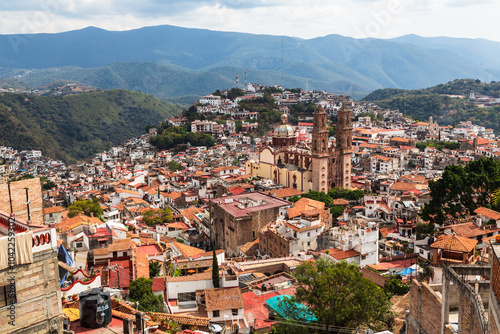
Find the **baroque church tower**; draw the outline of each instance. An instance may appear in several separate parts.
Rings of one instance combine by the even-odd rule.
[[[330,187],[335,187],[350,188],[352,144],[352,134],[351,111],[347,106],[348,98],[345,98],[341,107],[337,114],[337,123],[336,142],[335,151],[332,158],[333,158],[331,166],[333,169],[331,174],[332,178]]]
[[[328,144],[327,115],[320,104],[317,109],[313,114],[313,122],[312,145],[311,151],[312,163],[312,190],[322,192],[328,193],[329,189],[328,174],[328,162],[330,154]]]

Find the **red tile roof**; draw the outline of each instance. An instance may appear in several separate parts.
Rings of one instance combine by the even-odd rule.
[[[482,207],[478,207],[474,212],[479,215],[481,215],[494,220],[500,220],[500,212],[499,212],[489,209]]]
[[[472,251],[475,247],[478,242],[477,240],[462,237],[455,235],[451,236],[447,235],[443,235],[438,238],[436,242],[433,243],[430,247],[439,249],[448,250],[459,252],[463,252],[467,253]]]

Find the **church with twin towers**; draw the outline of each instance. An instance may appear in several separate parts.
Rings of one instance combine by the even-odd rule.
[[[260,149],[258,161],[252,160],[246,162],[246,173],[251,175],[273,180],[277,184],[307,192],[312,190],[326,193],[333,187],[350,188],[352,145],[352,133],[351,112],[347,106],[348,97],[345,97],[344,102],[337,113],[337,123],[336,140],[331,142],[328,140],[327,119],[327,114],[320,105],[313,115],[313,124],[312,139],[309,145],[297,141],[297,134],[293,127],[289,124],[287,115],[283,114],[279,125],[274,128],[272,136],[272,142],[267,144]]]

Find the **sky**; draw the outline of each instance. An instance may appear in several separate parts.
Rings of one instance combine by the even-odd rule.
[[[142,27],[168,24],[185,27],[215,30],[291,36],[303,38],[311,38],[333,34],[338,34],[358,38],[391,38],[409,34],[415,34],[426,37],[437,36],[480,38],[500,41],[500,31],[497,16],[500,11],[500,1],[492,0],[299,0],[149,0],[0,0],[0,34],[53,33],[80,29],[91,25],[108,30],[128,30]]]

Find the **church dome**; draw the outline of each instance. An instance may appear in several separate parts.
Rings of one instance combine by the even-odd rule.
[[[273,135],[273,137],[280,138],[287,138],[294,137],[295,135],[295,131],[292,126],[288,123],[288,118],[286,114],[281,115],[281,124],[275,127]]]
[[[274,136],[277,137],[287,137],[294,136],[295,134],[295,132],[292,126],[288,124],[279,124],[274,130]]]
[[[272,140],[273,146],[278,147],[289,146],[296,145],[297,139],[297,135],[294,129],[288,122],[288,118],[286,114],[281,115],[281,124],[275,127]]]

